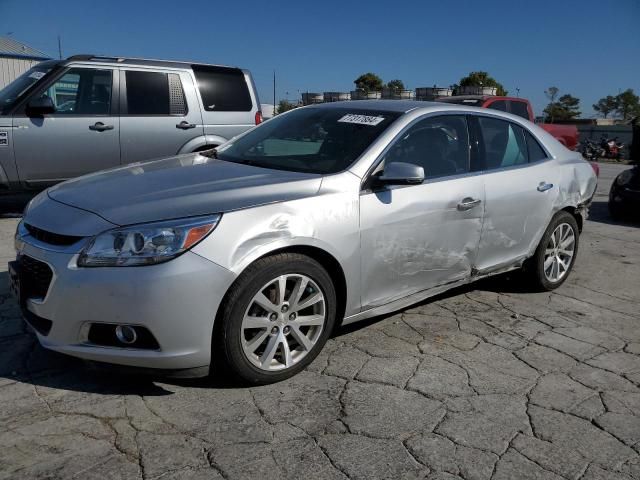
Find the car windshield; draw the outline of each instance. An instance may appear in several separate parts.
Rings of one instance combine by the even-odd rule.
[[[45,65],[40,64],[34,67],[24,73],[15,79],[15,80],[0,91],[0,111],[2,111],[13,104],[16,99],[17,99],[36,82],[46,75],[53,67],[51,64]]]
[[[303,172],[325,174],[337,173],[346,169],[372,144],[389,125],[401,115],[397,112],[365,110],[354,108],[312,108],[299,109],[274,118],[236,140],[217,149],[216,154],[219,159],[267,168]]]

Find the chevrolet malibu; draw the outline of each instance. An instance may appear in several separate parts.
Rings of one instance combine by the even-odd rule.
[[[204,376],[213,365],[250,384],[274,382],[294,375],[315,359],[335,327],[397,310],[449,289],[497,273],[522,268],[534,288],[552,290],[565,282],[576,259],[580,234],[597,181],[589,164],[530,122],[502,112],[450,104],[392,101],[357,101],[300,108],[274,118],[213,150],[131,165],[67,181],[40,194],[29,204],[14,236],[18,259],[9,265],[12,288],[18,296],[25,319],[33,327],[43,347],[89,360],[134,367],[177,376]]]

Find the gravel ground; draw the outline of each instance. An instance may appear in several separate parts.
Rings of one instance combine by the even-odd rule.
[[[550,294],[529,294],[512,278],[502,276],[460,289],[393,315],[340,330],[308,370],[286,382],[259,388],[234,388],[208,380],[175,382],[141,377],[122,377],[95,372],[82,362],[43,350],[21,322],[17,306],[8,293],[5,261],[11,257],[15,219],[0,219],[0,478],[114,479],[119,478],[207,479],[276,478],[583,479],[640,479],[640,231],[637,225],[613,224],[606,211],[606,194],[612,179],[625,167],[603,164],[599,191],[581,239],[580,252],[574,272],[564,286]]]

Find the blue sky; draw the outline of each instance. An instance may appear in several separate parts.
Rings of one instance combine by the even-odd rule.
[[[62,37],[63,56],[84,53],[190,60],[241,66],[252,70],[263,102],[272,102],[272,75],[276,70],[278,98],[296,98],[299,91],[349,91],[357,75],[371,70],[386,80],[401,78],[409,88],[455,83],[471,70],[486,70],[512,93],[531,99],[538,114],[547,102],[543,90],[553,85],[580,98],[584,116],[594,115],[591,106],[598,98],[630,87],[640,94],[640,0],[529,0],[440,1],[370,2],[326,1],[322,2],[249,0],[229,2],[199,1],[112,1],[104,2],[69,0],[60,1],[0,0],[0,36],[12,32],[13,37],[57,57],[57,35]]]

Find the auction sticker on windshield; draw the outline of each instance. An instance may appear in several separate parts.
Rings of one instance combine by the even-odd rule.
[[[384,117],[377,116],[373,116],[357,114],[346,114],[338,120],[338,122],[364,125],[368,125],[375,126],[384,121]]]

